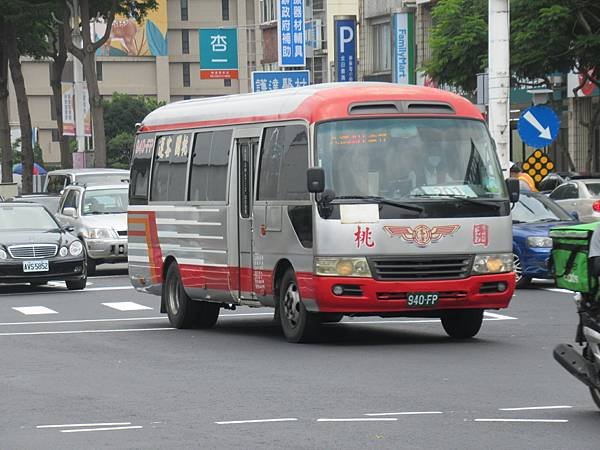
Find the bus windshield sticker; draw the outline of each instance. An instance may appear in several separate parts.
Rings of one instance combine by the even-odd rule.
[[[442,185],[438,186],[420,186],[418,189],[427,195],[440,195],[461,196],[473,198],[477,198],[477,195],[470,186],[466,185]]]
[[[342,224],[375,223],[379,222],[379,204],[340,204],[340,216]]]

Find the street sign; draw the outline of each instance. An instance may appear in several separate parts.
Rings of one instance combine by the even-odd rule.
[[[299,70],[297,71],[253,71],[251,75],[253,92],[258,92],[284,89],[288,88],[305,86],[310,83],[310,71],[306,70]]]
[[[523,171],[533,178],[536,184],[540,182],[543,178],[553,171],[555,167],[554,163],[548,155],[539,150],[536,150],[523,162],[522,167]]]
[[[394,13],[393,28],[394,51],[393,55],[394,63],[394,82],[401,84],[416,84],[415,46],[415,38],[414,13]]]
[[[200,69],[201,79],[238,79],[238,73],[237,34],[237,29],[233,28],[221,28],[217,29],[199,29],[200,61]]]
[[[278,44],[278,63],[280,67],[304,67],[306,64],[305,37],[304,0],[277,0],[278,22],[277,21]]]
[[[353,16],[335,16],[334,21],[335,45],[335,55],[336,81],[344,82],[351,81],[356,81],[356,18]]]
[[[556,138],[560,129],[560,122],[557,116],[553,110],[546,106],[541,106],[537,105],[526,109],[520,115],[517,126],[520,137],[526,145],[536,148],[542,148],[551,144]]]

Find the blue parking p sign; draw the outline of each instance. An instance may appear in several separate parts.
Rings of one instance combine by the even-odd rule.
[[[560,128],[560,121],[555,112],[547,106],[538,105],[526,109],[520,115],[517,126],[520,137],[526,145],[536,148],[542,148],[551,144],[557,138]]]

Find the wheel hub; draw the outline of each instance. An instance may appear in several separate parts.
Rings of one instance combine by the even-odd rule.
[[[300,296],[297,287],[295,283],[290,283],[284,297],[283,305],[284,309],[284,316],[290,325],[295,328],[298,324],[300,316]]]
[[[169,308],[173,315],[178,315],[180,301],[179,294],[179,288],[178,284],[175,280],[171,280],[169,284],[169,299],[168,297]]]

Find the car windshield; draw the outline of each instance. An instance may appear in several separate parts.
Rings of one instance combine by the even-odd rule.
[[[98,189],[96,190],[86,190],[83,197],[83,215],[113,214],[126,213],[127,211],[128,199],[128,189]]]
[[[512,213],[512,218],[514,223],[530,223],[539,222],[562,221],[568,221],[575,220],[570,215],[552,200],[541,194],[522,191],[519,200],[514,206]]]
[[[52,231],[60,228],[58,224],[47,210],[39,206],[16,206],[2,205],[0,208],[0,230],[9,231],[13,231],[17,230],[22,231]]]
[[[595,197],[600,197],[600,183],[595,182],[593,183],[586,183],[586,186],[590,194]]]
[[[95,174],[87,174],[77,175],[76,179],[76,183],[81,185],[84,184],[88,185],[107,184],[118,184],[125,180],[129,180],[129,173],[97,173]]]
[[[507,195],[502,175],[492,142],[484,123],[475,120],[432,118],[380,118],[376,119],[357,119],[322,123],[317,126],[316,151],[316,163],[326,171],[326,188],[333,190],[337,196],[377,196],[389,199],[415,200],[419,197],[433,197],[446,195],[475,198],[506,199]]]

